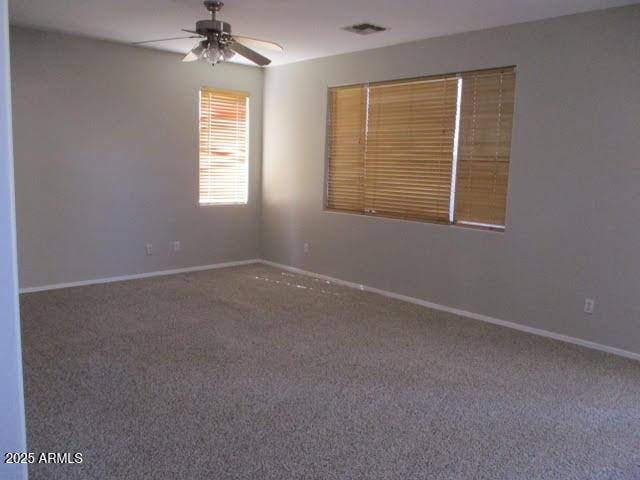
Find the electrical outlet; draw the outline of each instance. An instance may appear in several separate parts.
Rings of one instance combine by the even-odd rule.
[[[592,314],[594,311],[595,303],[594,299],[588,298],[585,299],[584,308],[584,312],[588,314]]]
[[[175,252],[179,252],[181,249],[181,242],[179,241],[174,241],[173,244],[173,251]]]
[[[146,255],[152,255],[153,251],[153,245],[149,243],[147,244],[146,245]]]
[[[309,242],[305,242],[303,245],[303,252],[305,253],[309,253],[310,249],[310,244]]]

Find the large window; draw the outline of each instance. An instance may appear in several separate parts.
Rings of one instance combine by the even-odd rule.
[[[514,102],[515,68],[509,67],[408,80],[331,88],[329,92],[327,185],[326,207],[331,210],[442,223],[468,225],[502,230],[505,224],[507,187]]]
[[[248,197],[248,113],[249,97],[247,93],[214,89],[203,86],[200,93],[199,136],[199,204],[204,205],[227,204],[246,204]]]

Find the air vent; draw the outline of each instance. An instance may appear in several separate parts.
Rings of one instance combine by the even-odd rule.
[[[342,28],[343,30],[355,33],[359,35],[367,35],[380,32],[387,30],[386,28],[379,26],[367,23],[362,23]]]

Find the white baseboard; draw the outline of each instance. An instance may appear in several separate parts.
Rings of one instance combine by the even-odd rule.
[[[496,318],[416,298],[336,278],[266,260],[262,260],[258,262],[285,270],[333,282],[333,283],[373,293],[434,309],[493,324],[560,341],[640,361],[640,354],[586,340],[565,335]]]
[[[282,264],[262,259],[251,259],[249,260],[235,261],[216,264],[175,269],[112,277],[24,288],[20,289],[20,293],[29,293],[66,288],[131,280],[168,275],[261,263],[285,270],[333,282],[333,283],[377,294],[430,308],[497,325],[556,340],[640,361],[640,354],[586,340],[565,335],[496,318],[404,295],[360,284]]]
[[[64,283],[39,286],[22,288],[18,291],[21,293],[30,293],[74,287],[115,282],[139,279],[160,276],[224,268],[258,263],[262,262],[258,259],[251,259],[249,260],[234,261],[215,264],[159,271],[105,278],[100,278],[88,280]]]

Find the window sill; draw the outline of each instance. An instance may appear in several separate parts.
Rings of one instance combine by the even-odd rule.
[[[248,202],[234,202],[232,203],[199,203],[198,206],[201,207],[208,207],[227,206],[244,206],[248,205]]]
[[[505,226],[486,224],[471,222],[457,222],[451,225],[455,226],[479,230],[494,231],[492,232],[504,233],[505,229]]]
[[[482,224],[458,222],[453,223],[445,222],[441,222],[422,220],[385,215],[366,213],[361,213],[344,210],[325,208],[324,207],[323,212],[336,214],[351,215],[355,215],[355,216],[407,222],[414,223],[440,226],[457,227],[467,229],[483,231],[499,233],[505,233],[505,227],[503,226]]]

